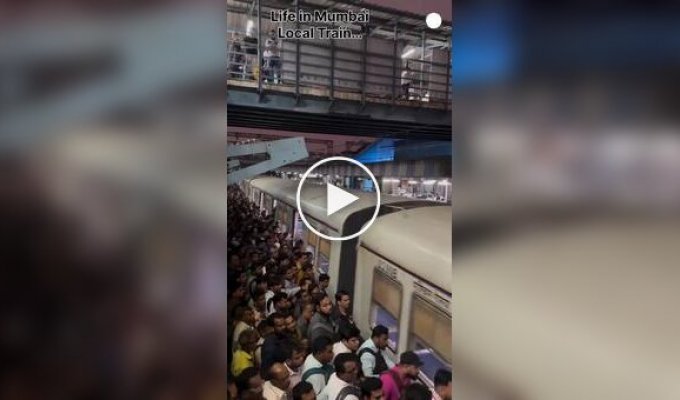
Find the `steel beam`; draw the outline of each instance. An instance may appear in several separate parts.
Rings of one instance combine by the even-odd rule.
[[[309,156],[306,146],[304,137],[291,138],[265,142],[259,142],[237,145],[227,145],[227,158],[234,158],[242,156],[266,153],[269,157],[269,159],[259,163],[251,165],[247,167],[229,171],[227,179],[229,184],[237,183],[244,179],[253,177],[291,163],[305,159]],[[228,165],[234,165],[236,160],[228,160]]]

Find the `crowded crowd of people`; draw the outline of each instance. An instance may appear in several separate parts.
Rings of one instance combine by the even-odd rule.
[[[423,363],[416,352],[408,351],[400,354],[396,363],[388,355],[388,328],[378,324],[366,339],[362,336],[352,317],[352,300],[348,292],[340,289],[331,297],[328,293],[330,278],[325,273],[317,274],[314,268],[314,254],[306,251],[304,241],[292,239],[288,233],[282,233],[275,219],[258,209],[236,185],[228,188],[228,365],[228,399],[236,400],[451,400],[451,371],[441,369],[435,373],[433,392],[417,380]]]

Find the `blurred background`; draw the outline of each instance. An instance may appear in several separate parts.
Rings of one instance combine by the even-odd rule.
[[[2,238],[2,275],[0,279],[0,399],[225,399],[226,310],[225,235],[226,168],[224,164],[226,114],[223,79],[226,68],[224,6],[217,2],[118,2],[0,2],[0,138]]]
[[[679,396],[680,351],[675,342],[680,332],[678,264],[680,165],[677,77],[680,65],[679,6],[660,2],[506,3],[457,1],[453,18],[454,218],[454,373],[457,399],[634,398],[675,399]],[[0,138],[2,237],[2,275],[0,279],[0,399],[149,398],[224,398],[225,284],[223,244],[225,111],[224,104],[225,42],[224,5],[210,2],[0,2]],[[417,8],[430,6],[423,0],[410,2]]]
[[[567,5],[533,2],[512,3],[492,2],[456,2],[453,23],[454,141],[453,204],[454,396],[458,399],[671,399],[679,396],[680,351],[675,342],[680,332],[678,246],[680,238],[680,127],[678,119],[679,11],[677,4],[616,2],[571,2]]]

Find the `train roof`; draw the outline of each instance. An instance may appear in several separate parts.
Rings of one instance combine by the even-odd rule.
[[[305,185],[301,192],[301,206],[305,212],[305,216],[309,216],[339,231],[349,216],[358,211],[374,207],[376,194],[372,193],[353,190],[346,190],[360,199],[329,216],[326,215],[326,185]],[[254,179],[250,182],[252,186],[291,206],[296,208],[296,194],[299,181],[268,177]],[[408,206],[430,206],[438,204],[431,201],[415,200],[397,196],[381,195],[381,205]]]
[[[436,286],[447,293],[451,293],[452,283],[452,206],[436,206],[431,207],[411,209],[383,216],[377,219],[369,229],[360,237],[361,245],[365,247],[391,262]]]

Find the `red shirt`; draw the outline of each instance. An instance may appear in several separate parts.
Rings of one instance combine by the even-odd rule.
[[[399,400],[402,392],[411,382],[409,378],[402,376],[399,371],[399,367],[396,366],[385,372],[380,375],[383,386],[384,400]]]

